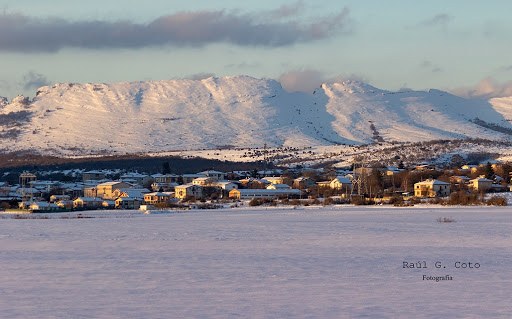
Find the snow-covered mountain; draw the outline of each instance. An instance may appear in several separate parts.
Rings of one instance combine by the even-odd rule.
[[[245,76],[233,76],[198,80],[178,80],[143,82],[128,82],[104,84],[85,84],[63,83],[40,88],[32,101],[20,95],[10,103],[0,97],[0,148],[5,151],[34,150],[44,153],[71,155],[111,152],[123,153],[210,149],[225,147],[260,147],[266,144],[270,147],[285,146],[313,146],[345,143],[352,144],[379,142],[466,138],[509,139],[512,133],[512,98],[501,98],[488,101],[464,99],[439,90],[396,92],[384,91],[360,82],[352,81],[323,85],[311,94],[286,92],[277,81],[266,79],[257,79]]]

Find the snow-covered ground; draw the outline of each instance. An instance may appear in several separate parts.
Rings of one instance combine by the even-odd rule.
[[[14,219],[12,215],[0,215],[0,317],[5,318],[512,318],[512,210],[508,207],[448,207],[426,206],[399,208],[387,206],[358,207],[346,206],[296,208],[244,208],[220,210],[173,212],[145,215],[138,211],[82,212],[82,219],[68,213],[48,215],[52,219]],[[453,280],[423,280],[424,276],[447,276]],[[429,268],[404,268],[404,263],[418,263]],[[455,268],[459,261],[479,268]],[[450,223],[436,222],[439,217],[457,220]]]

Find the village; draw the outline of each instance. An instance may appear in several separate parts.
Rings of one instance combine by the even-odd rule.
[[[251,206],[285,204],[295,205],[322,204],[377,204],[412,205],[422,202],[466,205],[477,204],[507,205],[507,199],[498,193],[511,192],[510,182],[512,167],[509,163],[488,163],[477,165],[465,165],[455,168],[440,168],[427,164],[406,168],[401,165],[397,167],[360,167],[338,168],[330,166],[320,169],[303,168],[221,172],[212,169],[192,174],[147,174],[136,172],[124,172],[115,181],[107,178],[109,172],[100,170],[83,171],[79,181],[57,181],[40,179],[37,175],[27,172],[20,174],[18,184],[10,185],[4,181],[0,185],[0,208],[8,212],[52,212],[77,210],[122,209],[158,210],[163,209],[217,208],[224,204],[236,205],[246,202]],[[496,194],[489,199],[485,200],[486,194]]]

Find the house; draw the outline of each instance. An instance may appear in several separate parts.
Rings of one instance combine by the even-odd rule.
[[[156,174],[151,176],[154,180],[154,183],[160,184],[164,184],[177,183],[179,176],[180,175],[170,174]]]
[[[273,184],[282,184],[284,183],[284,179],[281,177],[272,177],[268,176],[263,178],[263,180],[265,180]]]
[[[478,170],[478,166],[476,165],[463,165],[461,168],[462,171],[468,171],[472,173],[476,172]]]
[[[178,177],[178,178],[182,180],[182,184],[188,184],[192,183],[193,180],[197,178],[204,177],[205,177],[205,175],[197,174],[184,174]]]
[[[437,167],[431,164],[427,163],[423,163],[415,167],[415,170],[418,171],[435,170],[437,170]]]
[[[164,183],[160,182],[158,183],[156,182],[152,184],[151,187],[153,191],[159,191],[161,190],[165,192],[170,191],[174,191],[174,188],[180,184],[176,183]]]
[[[428,179],[425,181],[419,182],[414,184],[414,196],[419,197],[444,197],[450,195],[450,184],[448,183],[433,179]]]
[[[98,198],[82,197],[80,197],[73,200],[73,208],[86,208],[90,209],[101,208],[103,200]]]
[[[373,168],[369,167],[358,167],[353,169],[353,174],[362,175],[370,175],[372,172]]]
[[[19,209],[28,209],[31,203],[32,202],[27,201],[23,201],[18,204]]]
[[[472,188],[477,191],[483,191],[485,192],[493,188],[493,181],[489,179],[487,179],[482,176],[481,177],[474,179],[470,180],[469,183]]]
[[[267,185],[271,183],[270,182],[266,180],[260,179],[251,178],[247,178],[245,179],[239,180],[239,181],[243,187],[250,189],[259,189],[266,188]]]
[[[128,197],[120,197],[115,200],[115,208],[122,209],[137,209],[139,208],[142,201],[142,200],[138,198]]]
[[[235,189],[229,192],[229,198],[241,199],[264,198],[292,197],[299,198],[302,192],[298,189]]]
[[[229,192],[230,191],[234,189],[238,189],[238,183],[230,181],[229,181],[222,180],[215,183],[215,186],[221,189]]]
[[[183,185],[180,185],[176,187],[175,188],[175,197],[177,198],[184,199],[193,197],[197,199],[201,198],[202,196],[202,187],[197,185],[191,184],[187,184]]]
[[[120,189],[115,189],[113,193],[113,199],[116,199],[120,197],[131,197],[136,198],[142,201],[144,197],[145,194],[150,193],[150,190],[149,190],[145,188],[118,188]]]
[[[84,172],[82,174],[82,181],[97,180],[101,180],[105,179],[105,173],[101,172],[102,171],[92,170],[94,171],[90,171]]]
[[[293,188],[298,189],[306,189],[316,184],[314,180],[312,178],[306,177],[298,177],[300,178],[296,178],[293,182]]]
[[[329,183],[330,188],[333,189],[344,189],[351,190],[352,188],[352,181],[346,177],[342,176],[338,176]]]
[[[211,178],[218,181],[220,180],[224,180],[226,175],[225,173],[217,171],[212,170],[208,170],[206,171],[200,172],[197,174],[202,175]]]
[[[57,201],[54,203],[60,207],[58,208],[65,209],[72,209],[74,205],[72,200],[59,200],[61,201]]]
[[[55,202],[65,200],[70,200],[70,196],[68,195],[54,195],[50,196],[50,202]]]
[[[291,187],[289,185],[285,184],[271,184],[267,186],[266,189],[276,190],[280,190],[291,189]]]
[[[168,202],[170,201],[174,194],[175,193],[169,192],[154,192],[152,193],[148,193],[144,194],[144,203],[147,204],[163,203]]]
[[[124,182],[116,181],[110,181],[112,182],[107,182],[99,184],[96,187],[96,196],[94,197],[98,197],[104,199],[113,199],[113,193],[115,189],[125,188],[129,188],[132,186],[129,184]]]
[[[150,176],[145,174],[141,174],[136,172],[131,172],[133,173],[128,173],[121,175],[120,180],[127,183],[131,183],[140,185],[144,185],[154,179]]]
[[[451,176],[450,179],[451,182],[457,184],[461,185],[464,184],[468,184],[471,179],[469,177],[465,176]]]
[[[217,180],[213,178],[207,177],[198,177],[200,178],[195,178],[192,182],[192,184],[202,186],[212,186]]]
[[[391,167],[385,167],[387,168],[382,171],[384,171],[384,175],[389,176],[391,176],[397,174],[404,170],[399,169],[398,167],[394,167],[390,166]]]
[[[103,200],[102,203],[102,207],[105,208],[115,208],[115,201],[111,200]]]
[[[59,210],[60,208],[57,204],[53,203],[36,201],[30,204],[29,207],[30,210],[47,211],[52,211]]]
[[[331,181],[321,181],[316,183],[319,189],[320,188],[324,189],[326,188],[330,188],[331,186]]]

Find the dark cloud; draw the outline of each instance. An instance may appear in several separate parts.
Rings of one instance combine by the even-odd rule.
[[[488,99],[498,97],[508,97],[512,96],[512,81],[501,83],[496,82],[493,78],[488,77],[479,82],[477,85],[473,86],[457,88],[451,91],[451,93],[461,97],[468,98]]]
[[[344,9],[339,13],[318,18],[308,22],[294,21],[300,18],[295,15],[302,2],[299,2],[291,6],[278,9],[276,14],[287,19],[274,18],[267,21],[268,14],[239,14],[222,11],[209,11],[183,12],[160,17],[147,24],[140,24],[130,21],[82,21],[74,22],[59,18],[40,19],[17,14],[4,13],[0,15],[0,51],[21,52],[55,52],[65,48],[109,49],[126,48],[139,48],[164,45],[185,46],[198,46],[214,43],[224,42],[242,46],[256,46],[277,47],[323,39],[347,30],[349,9]]]
[[[43,75],[32,71],[23,76],[22,82],[22,86],[25,91],[37,89],[43,86],[50,85],[50,81]]]
[[[311,69],[300,69],[298,70],[293,70],[282,74],[278,79],[283,89],[289,92],[300,92],[311,93],[322,84],[327,83],[331,83],[342,82],[346,80],[351,80],[364,81],[361,77],[353,75],[348,77],[344,77],[340,76],[336,77],[327,77],[324,73],[317,70]]]

